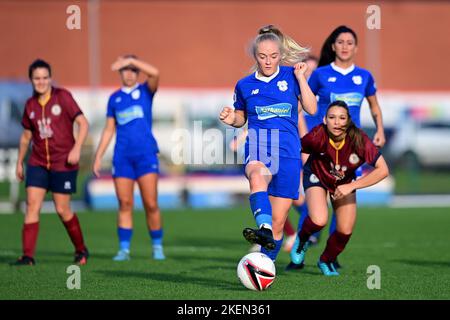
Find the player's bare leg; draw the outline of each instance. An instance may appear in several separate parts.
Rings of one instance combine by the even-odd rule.
[[[133,222],[132,217],[134,202],[134,186],[135,182],[133,179],[118,177],[120,178],[114,178],[114,184],[116,193],[119,203],[119,210],[117,219],[119,243],[119,250],[117,254],[113,259],[115,261],[125,261],[130,259],[130,245],[133,228]]]
[[[272,178],[271,173],[263,163],[259,161],[250,161],[245,168],[245,172],[250,184],[250,203],[253,215],[254,215],[258,229],[246,228],[243,230],[243,234],[246,240],[254,244],[258,244],[269,250],[275,249],[275,243],[272,232],[272,210],[271,205],[267,191],[268,186]]]
[[[140,177],[137,181],[139,186],[146,215],[147,227],[152,240],[153,258],[157,260],[161,260],[165,259],[162,243],[163,236],[162,219],[157,200],[158,192],[157,193],[158,174],[154,173],[150,173]]]

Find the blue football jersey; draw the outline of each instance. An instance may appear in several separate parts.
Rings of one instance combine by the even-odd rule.
[[[361,106],[365,97],[373,96],[376,92],[376,88],[374,80],[371,74],[368,70],[355,66],[345,69],[337,67],[332,62],[332,64],[317,68],[312,74],[308,81],[308,83],[312,91],[318,98],[318,111],[314,116],[305,115],[305,119],[309,130],[318,124],[322,123],[328,106],[332,101],[341,100],[346,102],[349,107],[350,115],[356,126],[360,127],[360,114]]]
[[[115,154],[120,154],[135,155],[153,153],[159,152],[157,143],[152,133],[152,102],[154,94],[149,89],[146,83],[142,83],[132,89],[128,90],[124,88],[118,90],[111,95],[109,99],[107,111],[107,117],[114,117],[116,124],[116,137]]]
[[[246,142],[247,146],[256,144],[259,148],[265,147],[268,154],[298,159],[300,156],[300,141],[298,131],[298,98],[300,94],[300,89],[292,67],[280,66],[278,71],[270,77],[257,77],[256,72],[238,81],[235,89],[234,106],[236,110],[242,110],[246,112],[248,119],[249,134]],[[278,138],[278,143],[272,141],[272,134]],[[251,134],[252,130],[256,132],[256,136]]]

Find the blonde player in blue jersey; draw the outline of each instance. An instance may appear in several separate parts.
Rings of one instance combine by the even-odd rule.
[[[119,250],[113,261],[124,261],[130,259],[130,243],[133,231],[133,222],[132,218],[133,206],[133,193],[135,181],[138,184],[146,214],[146,220],[153,247],[153,258],[157,260],[165,259],[162,245],[163,233],[161,216],[157,201],[157,183],[159,171],[158,150],[157,143],[152,133],[152,105],[153,97],[158,87],[159,77],[159,71],[153,66],[139,59],[133,55],[121,57],[112,64],[112,71],[119,71],[122,84],[122,88],[113,93],[110,97],[107,110],[107,120],[97,150],[93,167],[93,171],[96,176],[100,176],[101,160],[115,132],[117,132],[112,171],[116,193],[119,201],[118,229]],[[148,77],[144,83],[138,83],[138,76],[141,71]]]
[[[360,119],[361,107],[364,99],[367,99],[372,117],[376,127],[376,132],[373,138],[374,145],[379,148],[383,147],[385,143],[385,136],[381,110],[376,94],[376,85],[373,77],[368,70],[355,66],[354,62],[357,51],[357,44],[358,40],[355,32],[346,26],[338,26],[325,41],[321,51],[318,67],[311,75],[308,82],[312,91],[318,98],[318,109],[316,114],[312,115],[305,115],[308,131],[317,125],[323,123],[328,106],[331,102],[339,100],[343,101],[347,104],[351,118],[357,127],[361,127]],[[299,257],[299,243],[298,236],[290,254],[291,258],[291,262],[287,269],[302,268]],[[336,230],[336,218],[334,212],[330,227],[330,234]],[[300,230],[306,214],[303,213],[299,223],[298,231]],[[360,168],[357,172],[357,176],[361,176],[362,172]],[[339,264],[336,260],[335,267],[340,268]]]
[[[242,233],[249,242],[260,244],[264,253],[275,261],[283,240],[283,226],[293,200],[298,198],[301,163],[300,154],[300,141],[298,131],[298,101],[300,100],[305,111],[314,115],[317,107],[316,99],[309,87],[304,74],[307,68],[305,63],[300,62],[307,51],[284,34],[282,39],[273,30],[273,26],[262,29],[252,44],[251,52],[256,63],[254,72],[238,81],[235,90],[234,108],[224,107],[219,116],[220,120],[226,124],[237,128],[241,127],[248,121],[248,134],[245,147],[245,173],[250,185],[250,205],[258,229],[245,228]],[[293,64],[288,61],[297,60],[293,67],[283,66],[280,64]],[[290,47],[282,43],[289,41]]]

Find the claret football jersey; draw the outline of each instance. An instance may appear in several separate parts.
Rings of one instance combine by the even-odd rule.
[[[48,101],[42,105],[39,103],[37,94],[32,96],[26,103],[22,120],[22,126],[26,129],[32,131],[32,149],[28,164],[34,166],[41,166],[53,171],[69,171],[78,169],[78,165],[71,165],[67,163],[68,155],[75,143],[73,131],[73,123],[77,117],[83,113],[69,91],[62,88],[52,87],[50,97]]]
[[[330,140],[326,130],[326,126],[322,124],[315,127],[307,134],[302,139],[302,152],[310,155],[307,162],[311,167],[312,171],[323,185],[332,193],[333,193],[337,185],[349,183],[355,178],[355,171],[365,162],[373,167],[381,154],[378,149],[364,132],[360,129],[363,139],[363,147],[356,151],[347,135],[345,140],[338,146]]]

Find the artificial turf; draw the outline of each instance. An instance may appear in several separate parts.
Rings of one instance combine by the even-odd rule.
[[[113,262],[111,258],[117,252],[116,217],[115,212],[79,212],[79,217],[91,255],[87,266],[81,266],[81,289],[70,290],[65,286],[68,278],[67,267],[72,264],[73,248],[62,224],[55,215],[42,215],[36,255],[36,265],[32,267],[9,266],[21,253],[21,231],[23,218],[20,214],[0,215],[0,299],[114,299],[205,300],[329,299],[450,299],[450,208],[411,209],[359,208],[357,223],[352,237],[346,249],[339,259],[343,266],[340,277],[324,277],[315,264],[325,244],[328,231],[324,232],[320,243],[308,251],[306,258],[306,266],[303,270],[287,272],[283,270],[289,261],[288,253],[281,251],[276,262],[277,276],[271,288],[262,292],[250,291],[241,285],[236,275],[236,266],[241,257],[247,253],[249,246],[242,237],[242,228],[254,224],[251,213],[245,208],[234,209],[184,210],[164,210],[164,248],[167,259],[163,261],[151,260],[151,247],[142,212],[135,212],[135,227],[131,251],[131,260],[126,262]],[[369,275],[366,270],[372,265],[379,266],[381,273],[381,289],[368,289],[367,282]],[[291,218],[295,224],[299,216],[292,211]]]

